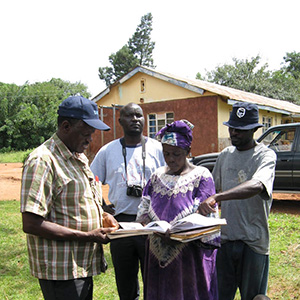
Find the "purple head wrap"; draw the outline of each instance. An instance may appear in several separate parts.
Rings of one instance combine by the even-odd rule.
[[[189,121],[185,120],[182,120],[178,121],[174,121],[173,123],[169,124],[168,124],[164,127],[156,134],[156,138],[163,143],[179,147],[183,149],[189,149],[191,145],[192,141],[192,130],[194,126]]]

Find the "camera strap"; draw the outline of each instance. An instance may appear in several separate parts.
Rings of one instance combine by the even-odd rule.
[[[146,154],[145,143],[145,139],[143,135],[141,140],[142,146],[142,158],[143,162],[142,179],[141,185],[142,189],[144,187],[145,173],[145,164]],[[125,140],[126,139],[122,138],[120,140],[122,147],[122,152],[124,160],[125,165],[126,181],[126,185],[128,185],[128,180],[127,167],[126,154],[127,156]]]

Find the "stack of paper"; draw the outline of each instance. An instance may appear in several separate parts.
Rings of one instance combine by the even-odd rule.
[[[226,225],[226,219],[211,218],[203,216],[199,214],[194,213],[178,221],[172,225],[165,221],[155,221],[151,222],[145,226],[139,223],[135,222],[119,222],[120,229],[108,234],[110,239],[120,238],[139,235],[146,235],[154,233],[161,233],[163,234],[168,233],[171,239],[178,240],[176,241],[186,242],[200,238],[204,236],[211,235],[216,233],[220,231],[220,225]]]

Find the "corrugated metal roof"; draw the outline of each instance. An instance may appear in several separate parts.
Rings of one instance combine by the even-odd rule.
[[[287,111],[291,113],[300,113],[300,106],[284,100],[279,100],[270,98],[247,92],[239,90],[233,88],[212,83],[196,79],[192,80],[184,78],[174,75],[166,73],[154,71],[160,74],[163,74],[172,78],[183,81],[191,85],[216,94],[226,97],[231,100],[250,102],[254,103],[260,106],[270,107],[284,111]],[[150,68],[140,67],[143,68],[148,69]]]
[[[192,80],[178,76],[168,73],[162,72],[146,67],[142,66],[138,66],[121,78],[118,82],[122,83],[130,78],[137,73],[141,72],[149,75],[172,83],[188,89],[197,92],[202,95],[204,90],[209,92],[214,93],[227,98],[228,104],[232,104],[236,101],[241,101],[254,103],[258,105],[260,109],[271,110],[277,111],[281,113],[290,114],[300,114],[300,106],[292,103],[288,101],[282,100],[274,99],[243,91],[239,90],[233,88],[212,83],[196,79]],[[94,98],[94,101],[97,101],[103,97],[100,96],[103,92]]]

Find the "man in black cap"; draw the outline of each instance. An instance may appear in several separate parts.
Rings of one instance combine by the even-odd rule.
[[[219,300],[233,300],[238,287],[243,300],[251,300],[258,294],[266,295],[269,265],[269,237],[268,220],[272,199],[272,191],[275,171],[276,157],[275,152],[264,145],[256,142],[253,137],[256,130],[264,125],[259,124],[259,115],[257,106],[250,103],[235,103],[229,121],[223,124],[228,126],[232,146],[225,148],[220,154],[213,171],[217,194],[209,197],[199,209],[203,214],[214,211],[213,207],[216,202],[221,202],[221,216],[227,220],[227,226],[222,227],[221,240],[222,244],[217,256],[217,265],[219,292]]]
[[[52,137],[32,152],[24,164],[21,193],[21,209],[24,231],[27,235],[28,252],[31,274],[38,278],[45,299],[92,299],[93,285],[92,277],[107,269],[103,254],[102,243],[107,243],[109,240],[106,234],[112,230],[111,228],[102,228],[118,226],[116,220],[110,215],[101,210],[101,187],[95,179],[89,167],[87,158],[83,153],[91,141],[95,129],[104,130],[111,129],[99,119],[98,109],[95,103],[81,96],[71,96],[62,102],[58,110],[58,130]]]

